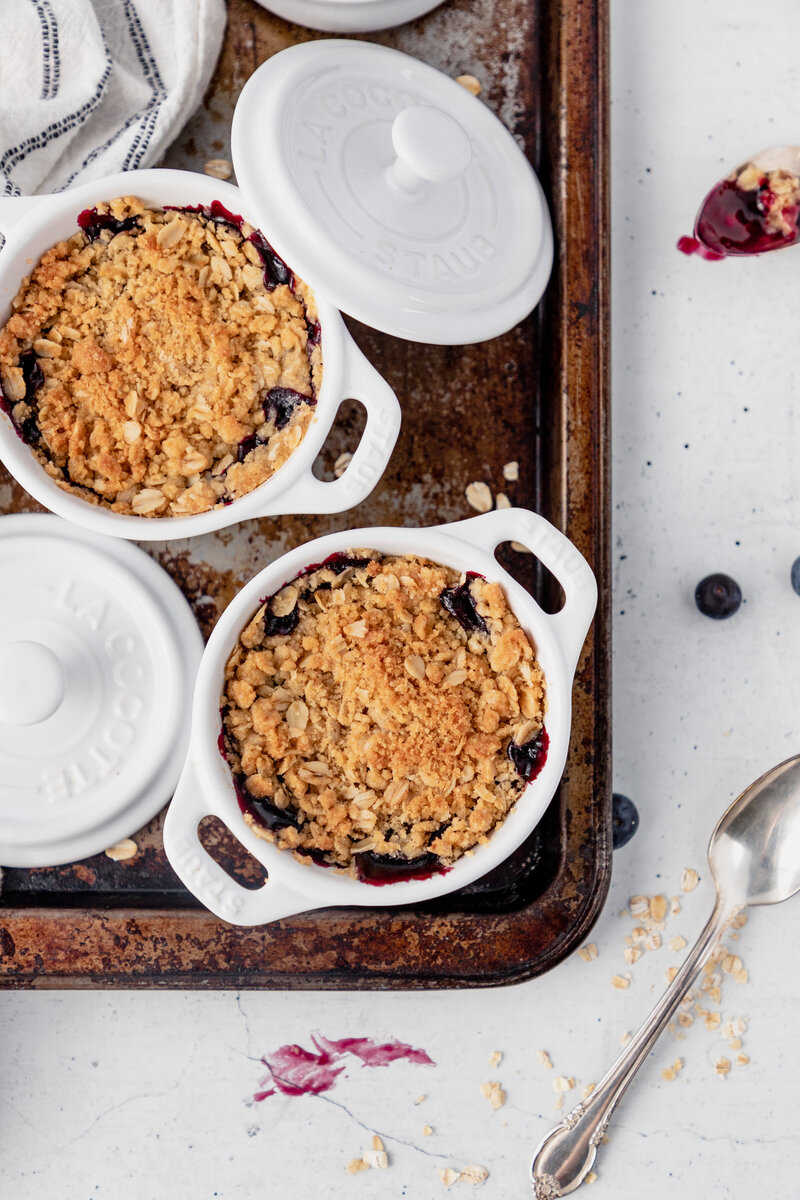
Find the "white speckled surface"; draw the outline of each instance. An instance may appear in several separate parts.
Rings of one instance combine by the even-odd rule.
[[[668,948],[669,935],[698,933],[712,900],[704,864],[707,836],[725,802],[763,770],[799,748],[796,664],[800,650],[800,598],[790,590],[789,569],[800,548],[795,402],[798,337],[791,287],[800,265],[800,249],[754,261],[709,264],[677,254],[674,242],[690,228],[696,202],[726,168],[767,143],[800,138],[797,57],[800,11],[791,0],[773,0],[768,9],[738,0],[613,0],[613,327],[615,458],[615,783],[638,803],[643,823],[633,842],[617,854],[610,901],[593,934],[600,956],[589,964],[576,957],[542,980],[508,990],[480,993],[384,994],[135,994],[93,992],[0,994],[0,1195],[19,1200],[183,1200],[408,1196],[428,1200],[446,1194],[435,1171],[478,1161],[491,1171],[482,1195],[499,1200],[526,1197],[529,1153],[555,1118],[552,1074],[595,1081],[618,1051],[621,1034],[643,1019],[677,955]],[[706,1199],[796,1195],[794,1081],[800,1070],[800,1044],[795,1034],[800,968],[793,946],[800,901],[753,914],[737,946],[751,977],[745,986],[726,979],[721,1013],[749,1020],[743,1046],[752,1061],[718,1080],[712,1065],[727,1045],[696,1023],[678,1045],[667,1035],[633,1085],[599,1158],[592,1200],[701,1195]],[[264,1073],[258,1056],[290,1041],[305,1044],[315,1028],[330,1036],[397,1037],[428,1049],[438,1066],[352,1067],[324,1097],[250,1099]],[[621,950],[632,923],[617,916],[633,892],[677,894],[682,866],[700,868],[703,879],[668,926],[664,945],[627,968]],[[728,570],[741,584],[747,604],[730,622],[715,624],[697,614],[691,598],[696,580],[712,570]],[[349,1178],[344,1169],[376,1130],[386,1141],[391,1167]],[[492,1113],[478,1088],[495,1077],[507,1090],[507,1106]],[[625,992],[610,987],[611,976],[630,968],[634,981]],[[660,1076],[677,1055],[686,1063],[673,1083]],[[540,1048],[550,1051],[554,1073],[535,1064]],[[495,1048],[506,1054],[498,1069],[487,1064]],[[473,1194],[463,1182],[451,1194]]]

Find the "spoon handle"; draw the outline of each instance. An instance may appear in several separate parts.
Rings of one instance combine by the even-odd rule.
[[[604,1136],[613,1112],[628,1086],[672,1017],[693,981],[708,960],[727,926],[740,907],[724,906],[719,898],[706,926],[675,977],[648,1018],[587,1100],[579,1105],[545,1137],[534,1154],[531,1169],[535,1200],[550,1200],[570,1194],[580,1186],[594,1163],[598,1145]]]

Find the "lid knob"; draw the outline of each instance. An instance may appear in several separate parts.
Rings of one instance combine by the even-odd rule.
[[[46,646],[38,642],[25,640],[0,646],[0,723],[16,726],[26,726],[42,722],[52,715],[61,704],[64,694],[64,672],[58,657]]]
[[[469,139],[460,124],[446,112],[427,105],[414,105],[402,110],[392,124],[392,143],[398,158],[386,172],[390,183],[403,192],[414,194],[424,187],[426,182],[441,183],[452,180],[463,174],[470,164],[472,153]]]

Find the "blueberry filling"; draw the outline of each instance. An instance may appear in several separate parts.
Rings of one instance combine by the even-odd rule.
[[[104,230],[110,230],[113,238],[119,233],[141,228],[138,217],[133,215],[120,220],[115,218],[109,213],[99,213],[97,208],[83,210],[78,216],[77,223],[88,239],[91,244],[96,241]]]
[[[287,426],[295,409],[302,404],[316,405],[316,398],[312,396],[305,396],[292,389],[278,387],[270,390],[264,399],[263,408],[266,421],[274,418],[275,431],[280,431]],[[262,440],[256,432],[244,438],[239,444],[237,452],[237,460],[240,464],[259,444],[263,444]]]
[[[276,430],[280,431],[288,424],[295,409],[302,404],[308,404],[313,406],[316,402],[314,397],[305,396],[291,388],[279,387],[270,390],[264,400],[264,412],[267,420],[274,416]]]
[[[251,813],[261,825],[267,829],[272,830],[288,827],[299,828],[299,821],[290,809],[282,810],[266,799],[253,797],[247,789],[245,776],[240,773],[234,780],[237,797],[241,811]]]
[[[275,251],[261,232],[256,230],[250,235],[249,240],[256,250],[264,268],[264,286],[269,292],[279,285],[294,286],[294,278],[291,270]]]
[[[355,856],[358,877],[360,881],[376,885],[391,883],[407,879],[424,879],[439,873],[444,873],[446,869],[439,858],[435,854],[425,853],[412,859],[378,854],[372,851],[366,851]]]
[[[282,616],[276,616],[267,609],[264,616],[264,630],[265,636],[289,636],[295,629],[299,621],[299,612],[296,605],[289,613]]]
[[[237,462],[242,463],[247,456],[253,451],[258,444],[257,435],[254,433],[244,438],[239,444],[237,452]]]
[[[29,349],[21,354],[18,361],[25,387],[24,401],[33,408],[36,393],[43,385],[45,377],[37,356],[33,350]],[[31,414],[22,421],[17,423],[12,414],[13,405],[7,400],[0,387],[0,409],[10,416],[15,430],[22,441],[29,446],[36,446],[42,438],[35,415]]]
[[[469,572],[465,582],[459,586],[444,589],[440,595],[440,601],[447,612],[454,617],[465,631],[469,633],[479,632],[488,634],[488,628],[485,621],[478,613],[470,589],[471,580],[480,576],[473,572]]]
[[[510,741],[507,753],[517,772],[525,783],[529,783],[538,776],[545,763],[549,746],[549,738],[544,726],[531,740],[520,745]]]
[[[307,342],[308,346],[315,346],[320,344],[321,336],[321,328],[319,322],[314,322],[307,319],[308,340]]]

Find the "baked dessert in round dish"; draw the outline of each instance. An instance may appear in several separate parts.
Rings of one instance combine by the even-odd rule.
[[[225,667],[221,711],[220,751],[230,767],[243,816],[255,833],[302,859],[342,870],[369,883],[423,877],[442,871],[488,839],[544,764],[547,752],[545,680],[533,646],[510,609],[500,584],[412,555],[391,555],[364,549],[334,555],[314,565],[265,600],[242,631]]]
[[[155,209],[128,195],[83,211],[78,218],[79,231],[47,251],[21,286],[0,336],[0,406],[9,413],[18,433],[58,485],[85,500],[123,514],[152,517],[193,515],[230,503],[267,481],[298,447],[311,422],[322,379],[320,330],[313,293],[282,261],[259,231],[217,202],[202,206]]]

